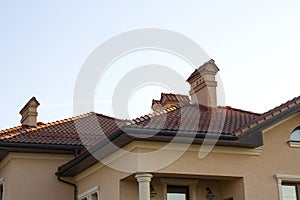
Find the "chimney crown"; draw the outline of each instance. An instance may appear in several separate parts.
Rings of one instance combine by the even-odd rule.
[[[177,94],[169,93],[161,93],[161,97],[160,100],[152,100],[152,110],[155,111],[168,108],[168,107],[178,105],[183,105],[190,104],[190,100],[188,96],[186,95]]]
[[[21,123],[23,126],[36,127],[37,125],[37,117],[38,115],[37,108],[40,104],[36,99],[35,97],[32,97],[21,110],[19,113],[22,115],[21,122]]]

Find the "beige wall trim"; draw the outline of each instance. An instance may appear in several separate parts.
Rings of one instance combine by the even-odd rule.
[[[35,153],[22,153],[10,152],[0,163],[0,169],[4,167],[6,165],[13,159],[20,159],[37,160],[70,160],[74,157],[71,155],[51,154]]]
[[[300,148],[300,142],[288,141],[290,147],[295,148]]]
[[[262,147],[254,148],[250,148],[230,147],[220,146],[216,146],[212,149],[211,153],[233,154],[252,155],[256,156],[261,154],[263,149],[262,148]],[[140,148],[159,149],[163,148],[166,144],[167,143],[159,142],[152,142],[138,141],[134,141],[127,145],[128,147],[132,147],[128,149],[132,150],[136,148]],[[173,144],[166,148],[168,150],[181,150],[185,148],[186,148],[187,144]],[[193,144],[189,146],[188,151],[199,151],[201,147],[201,145],[199,145]]]
[[[282,189],[281,184],[282,186],[282,181],[300,182],[300,175],[292,175],[280,174],[276,174],[275,177],[277,179],[278,187],[279,199],[282,200],[283,200],[282,193]]]
[[[92,194],[97,193],[97,194],[99,198],[99,187],[98,186],[94,186],[94,187],[83,193],[79,195],[78,194],[78,198],[79,200],[83,198],[87,197]]]
[[[163,188],[164,200],[167,200],[167,185],[189,186],[190,198],[190,200],[197,200],[197,195],[196,190],[198,182],[198,179],[182,179],[178,178],[174,179],[170,178],[162,178],[160,179],[163,185]]]

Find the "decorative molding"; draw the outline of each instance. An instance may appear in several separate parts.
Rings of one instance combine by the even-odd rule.
[[[263,149],[262,147],[254,148],[248,148],[232,147],[218,146],[214,146],[214,147],[211,152],[212,153],[233,154],[257,156],[261,154]],[[148,148],[156,150],[162,149],[160,148],[165,147],[166,143],[160,142],[154,142],[134,141],[129,144],[128,143],[129,150],[132,150],[136,148]],[[174,151],[181,150],[187,148],[187,144],[175,144],[175,143],[165,148],[167,150],[176,150]],[[201,147],[201,145],[200,145],[193,144],[188,147],[187,151],[199,151]]]
[[[290,147],[295,148],[300,148],[300,140],[299,142],[293,141],[288,141]]]
[[[150,183],[153,176],[152,174],[148,173],[137,173],[135,176],[135,177],[137,180],[137,182],[148,182]]]

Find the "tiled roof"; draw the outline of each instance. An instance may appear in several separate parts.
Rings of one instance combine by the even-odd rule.
[[[0,140],[3,140],[4,139],[13,137],[19,135],[21,132],[22,131],[26,130],[27,128],[23,126],[18,126],[10,128],[4,130],[0,130]]]
[[[104,134],[109,135],[113,132],[119,128],[119,124],[123,126],[123,121],[103,115],[92,112],[87,114],[86,114],[50,123],[40,125],[36,127],[32,128],[28,128],[20,126],[6,130],[0,131],[0,141],[5,142],[22,143],[45,144],[77,145],[83,145],[83,143],[88,146],[93,145],[103,138]]]
[[[177,94],[167,93],[161,93],[161,97],[160,102],[163,106],[165,102],[179,102],[181,104],[188,104],[190,101],[189,97],[186,95]]]
[[[233,108],[229,107],[222,107],[212,108],[201,105],[190,104],[182,105],[175,105],[163,110],[156,111],[152,113],[130,121],[121,120],[92,112],[87,114],[50,123],[45,124],[39,123],[37,127],[33,128],[28,128],[20,126],[0,131],[0,142],[22,143],[43,144],[81,145],[84,143],[87,147],[92,146],[100,141],[106,136],[111,134],[123,126],[132,128],[158,130],[178,131],[199,132],[204,133],[208,132],[213,133],[220,133],[226,135],[239,135],[244,132],[291,108],[300,103],[300,96],[261,115],[259,114]]]
[[[152,106],[156,104],[160,104],[160,100],[157,100],[153,99],[152,102]]]
[[[130,127],[145,129],[163,130],[180,131],[185,131],[207,133],[205,132],[215,133],[219,133],[227,135],[231,135],[235,133],[235,131],[256,119],[259,115],[259,114],[241,110],[228,107],[220,107],[214,108],[208,107],[201,105],[197,105],[193,104],[193,105],[174,106],[164,110],[154,112],[154,113],[138,118],[127,124]]]
[[[300,104],[300,96],[298,97],[297,97],[278,106],[264,113],[260,116],[258,117],[250,123],[246,124],[243,126],[242,126],[237,130],[236,131],[236,135],[239,135],[261,124],[272,118],[277,116],[287,110],[294,107],[295,106]]]

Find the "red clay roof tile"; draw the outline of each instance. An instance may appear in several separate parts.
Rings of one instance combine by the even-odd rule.
[[[248,124],[259,116],[259,114],[241,110],[228,107],[224,107],[212,108],[200,105],[184,105],[182,106],[175,106],[165,110],[155,112],[150,115],[148,115],[149,119],[141,121],[140,118],[135,119],[131,125],[127,125],[130,127],[145,129],[165,130],[182,131],[200,132],[204,133],[208,132],[225,134],[227,135],[232,134],[241,127]]]
[[[295,98],[272,109],[264,113],[248,124],[246,124],[234,132],[236,133],[234,134],[239,135],[245,132],[251,128],[253,128],[262,123],[270,119],[295,106],[299,104],[300,104],[300,95],[299,97],[295,97]]]
[[[86,147],[91,146],[98,142],[105,135],[109,135],[115,131],[121,126],[124,125],[125,121],[117,119],[103,115],[92,112],[87,114],[86,114],[50,123],[40,125],[32,128],[28,128],[20,126],[6,130],[0,131],[0,141],[4,142],[23,143],[50,144],[77,145],[86,145]]]

